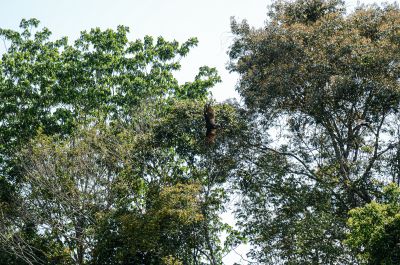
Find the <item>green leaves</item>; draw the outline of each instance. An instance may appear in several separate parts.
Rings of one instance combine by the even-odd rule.
[[[232,30],[236,36],[230,51],[230,70],[239,74],[240,78],[237,88],[249,111],[248,122],[254,124],[253,139],[247,139],[248,152],[244,156],[248,170],[240,170],[239,186],[246,199],[240,207],[239,220],[252,243],[260,248],[254,248],[251,254],[260,261],[266,263],[278,260],[285,264],[303,264],[354,263],[354,255],[341,243],[345,237],[347,215],[349,210],[369,203],[381,194],[380,183],[395,182],[399,177],[391,168],[397,168],[398,129],[400,100],[398,76],[399,48],[397,22],[400,12],[396,5],[363,6],[346,15],[342,1],[331,0],[300,0],[296,1],[274,1],[265,27],[258,29],[251,28],[246,21],[240,23],[232,21]]]
[[[302,23],[306,24],[315,22],[325,16],[334,13],[340,12],[344,12],[344,1],[340,0],[302,0],[291,2],[279,0],[280,1],[275,1],[269,14],[270,17],[274,18],[274,20],[282,22],[286,24]]]
[[[21,21],[20,31],[1,29],[0,34],[8,46],[0,62],[0,173],[2,189],[0,196],[0,231],[0,246],[10,251],[10,256],[0,256],[0,262],[30,263],[35,259],[54,264],[113,264],[117,263],[174,264],[197,264],[205,259],[219,261],[221,257],[218,236],[223,229],[217,214],[226,198],[226,192],[219,187],[227,178],[235,162],[220,155],[227,151],[228,135],[235,135],[228,127],[237,123],[234,105],[218,106],[219,120],[227,126],[226,132],[221,131],[217,154],[205,149],[203,107],[209,96],[209,88],[221,80],[216,70],[207,66],[201,67],[193,82],[179,84],[173,73],[181,68],[179,61],[199,42],[194,37],[183,43],[149,36],[132,41],[128,38],[129,28],[121,25],[116,30],[95,28],[81,33],[79,39],[69,44],[66,37],[50,42],[51,32],[46,28],[38,29],[39,20],[31,19]],[[14,250],[19,242],[23,242],[20,257]],[[29,223],[31,233],[21,233]]]
[[[208,94],[208,89],[220,80],[214,69],[203,67],[194,82],[179,85],[172,72],[180,69],[179,57],[186,56],[190,49],[198,43],[194,37],[181,45],[176,41],[169,42],[160,36],[156,41],[148,35],[143,40],[128,41],[129,27],[119,26],[116,31],[109,29],[103,31],[98,28],[82,32],[80,38],[72,45],[67,44],[67,38],[49,42],[51,32],[47,29],[38,30],[39,21],[35,19],[21,21],[21,33],[16,31],[1,29],[0,34],[9,46],[1,61],[0,68],[0,93],[2,100],[0,107],[0,138],[3,145],[2,153],[6,160],[12,159],[12,153],[34,136],[39,126],[48,134],[70,134],[76,123],[99,117],[106,119],[131,119],[131,109],[146,100],[156,101],[176,97],[180,98],[205,99]]]
[[[362,264],[396,264],[400,261],[399,248],[400,238],[399,234],[400,228],[400,190],[396,185],[392,184],[385,187],[383,198],[381,204],[374,201],[362,207],[352,209],[349,213],[349,218],[347,222],[350,229],[345,242],[349,246],[356,252],[359,260]]]

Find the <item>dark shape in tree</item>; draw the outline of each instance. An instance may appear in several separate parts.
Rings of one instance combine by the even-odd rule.
[[[215,114],[214,110],[211,105],[209,103],[205,105],[204,112],[204,116],[206,124],[206,129],[207,129],[206,133],[206,137],[207,143],[212,144],[216,141],[215,140],[217,132],[217,127],[215,120]]]

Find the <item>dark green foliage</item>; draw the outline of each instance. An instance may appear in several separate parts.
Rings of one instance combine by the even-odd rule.
[[[345,238],[347,216],[350,209],[365,205],[381,194],[382,183],[399,180],[399,175],[392,170],[396,165],[395,159],[399,144],[399,57],[398,27],[400,11],[395,5],[377,6],[363,6],[348,14],[344,12],[342,1],[318,0],[276,1],[272,6],[265,27],[258,29],[251,28],[246,22],[240,23],[232,20],[232,31],[237,36],[229,52],[231,60],[229,69],[241,75],[237,88],[251,114],[249,122],[254,124],[253,140],[248,142],[249,150],[243,157],[244,161],[238,182],[245,199],[239,209],[240,222],[255,247],[251,252],[253,257],[262,262],[280,264],[353,264],[355,255],[342,242]]]

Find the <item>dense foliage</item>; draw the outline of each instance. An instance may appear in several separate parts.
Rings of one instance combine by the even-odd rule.
[[[1,200],[0,264],[143,264],[219,264],[225,249],[219,239],[220,233],[230,227],[222,223],[218,215],[226,198],[224,190],[220,189],[236,162],[228,155],[236,137],[233,132],[241,127],[235,107],[228,104],[215,106],[220,124],[227,128],[219,134],[219,142],[211,146],[204,142],[203,106],[209,95],[208,89],[220,80],[214,68],[201,67],[194,81],[180,85],[172,74],[180,68],[179,59],[198,43],[194,38],[184,43],[146,36],[144,40],[128,41],[128,28],[120,26],[116,31],[95,29],[82,33],[80,38],[71,46],[65,38],[51,42],[49,29],[38,30],[39,21],[32,19],[21,21],[21,32],[2,29],[0,33],[8,47],[1,60],[0,110]]]
[[[349,214],[348,224],[350,232],[346,243],[355,250],[362,264],[400,264],[400,190],[397,185],[391,184],[385,188],[379,203],[374,201],[362,207],[352,209]]]
[[[260,29],[251,28],[245,21],[241,23],[232,20],[232,30],[236,38],[229,52],[231,60],[230,70],[240,74],[240,81],[237,88],[251,114],[250,121],[255,124],[255,138],[247,144],[252,151],[242,156],[248,169],[237,182],[244,197],[238,215],[245,232],[255,247],[251,252],[253,258],[264,263],[305,264],[351,264],[356,263],[354,253],[343,244],[346,234],[346,222],[349,210],[370,203],[381,195],[383,183],[399,182],[398,164],[399,144],[399,111],[400,92],[399,85],[400,11],[396,5],[379,6],[362,6],[347,15],[342,1],[332,0],[300,0],[296,1],[276,1],[272,6],[265,27]]]

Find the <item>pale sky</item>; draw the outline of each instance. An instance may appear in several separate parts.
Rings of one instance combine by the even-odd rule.
[[[200,66],[206,65],[217,68],[222,78],[222,82],[212,89],[213,96],[219,101],[237,96],[234,88],[237,81],[237,75],[229,74],[225,67],[228,61],[227,51],[233,38],[230,32],[230,17],[234,15],[238,20],[247,19],[251,26],[261,27],[266,19],[267,7],[271,4],[271,0],[140,0],[116,0],[112,1],[100,0],[4,0],[0,10],[0,28],[17,29],[22,18],[38,18],[41,22],[41,27],[47,27],[52,31],[54,37],[68,36],[70,41],[77,39],[81,31],[95,27],[116,29],[118,25],[129,26],[131,30],[130,39],[144,38],[143,35],[162,36],[169,40],[175,39],[182,42],[191,37],[196,37],[200,40],[198,47],[194,48],[182,62],[182,70],[175,75],[181,83],[192,80]],[[358,3],[367,4],[384,1],[376,0],[346,0],[346,9],[353,9]],[[240,257],[236,253],[232,253],[224,259],[224,263],[229,265],[240,261]],[[233,223],[233,218],[229,214],[223,216],[226,221]],[[244,254],[247,247],[245,246],[238,249],[239,253]]]

